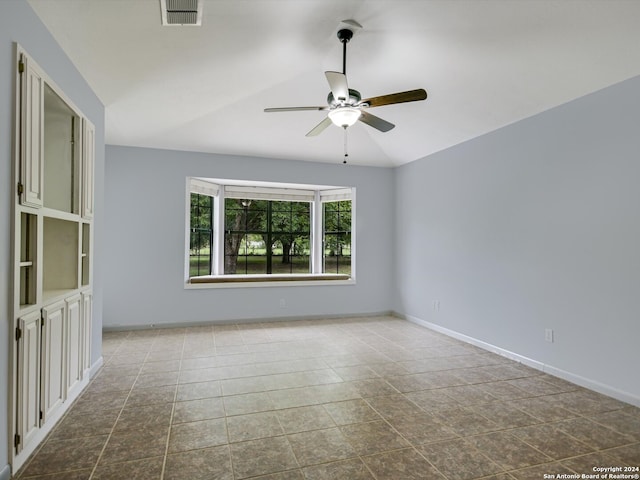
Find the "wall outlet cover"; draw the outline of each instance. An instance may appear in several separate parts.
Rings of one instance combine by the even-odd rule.
[[[554,341],[554,333],[552,329],[545,329],[545,341],[551,343],[555,342]]]

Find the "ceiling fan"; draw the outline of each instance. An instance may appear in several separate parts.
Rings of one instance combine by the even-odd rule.
[[[308,111],[328,111],[328,116],[305,135],[309,137],[318,135],[332,123],[345,129],[360,121],[382,132],[386,132],[393,129],[395,125],[367,112],[366,109],[379,106],[424,100],[428,97],[424,88],[363,99],[359,91],[348,88],[346,73],[346,58],[347,44],[353,37],[353,28],[342,28],[337,33],[337,37],[343,45],[343,73],[328,70],[325,74],[331,90],[327,98],[327,106],[290,107],[270,108],[263,109],[267,112]],[[354,27],[361,27],[357,22],[351,20],[342,22]]]

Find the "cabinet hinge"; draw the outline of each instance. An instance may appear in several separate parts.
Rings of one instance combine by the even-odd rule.
[[[15,434],[14,439],[14,447],[17,448],[19,444],[20,446],[21,440],[21,438],[19,434]]]
[[[17,185],[17,193],[18,195],[22,195],[24,191],[24,187],[22,183],[19,182]]]
[[[43,411],[40,411],[39,414],[39,419],[42,420],[43,418]]]
[[[15,337],[16,341],[19,341],[22,337],[22,329],[20,327],[16,327]]]
[[[23,61],[21,59],[18,64],[18,71],[20,74],[24,73],[25,69],[25,65]]]

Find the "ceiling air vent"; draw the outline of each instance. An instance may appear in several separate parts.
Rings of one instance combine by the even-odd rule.
[[[162,26],[201,26],[202,22],[202,16],[203,0],[160,0],[162,20]]]

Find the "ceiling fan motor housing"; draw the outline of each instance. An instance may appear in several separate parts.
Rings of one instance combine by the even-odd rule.
[[[349,89],[349,98],[344,100],[336,100],[332,92],[329,93],[327,97],[327,102],[330,108],[334,108],[342,106],[353,106],[358,105],[361,99],[361,95],[358,91],[353,89]]]

